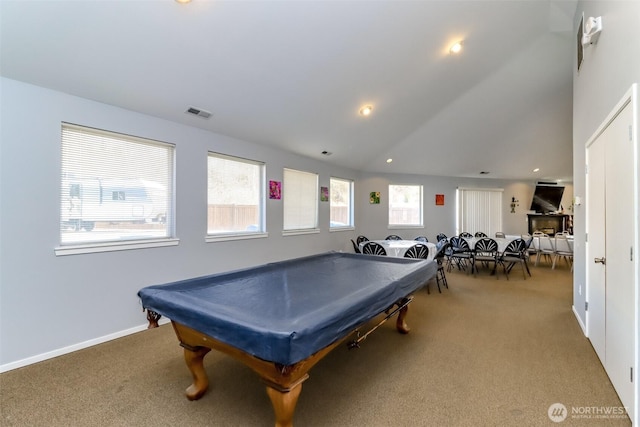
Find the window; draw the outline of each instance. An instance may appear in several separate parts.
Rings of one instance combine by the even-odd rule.
[[[419,227],[423,226],[422,201],[422,186],[418,185],[389,185],[389,226],[414,226]]]
[[[120,248],[103,249],[110,244],[115,246],[124,242],[129,243],[171,238],[173,231],[173,195],[174,145],[111,132],[62,123],[62,156],[60,233],[61,247],[55,250],[58,256],[77,252],[64,251],[64,246],[76,246],[95,247],[82,252],[91,252],[97,250],[116,250]]]
[[[330,228],[350,227],[354,227],[353,214],[353,181],[349,180],[331,177],[330,180]]]
[[[220,237],[232,235],[239,236],[264,232],[264,163],[215,153],[209,153],[208,160],[208,189],[207,234]]]
[[[473,234],[477,232],[482,232],[490,236],[494,236],[496,231],[502,231],[502,189],[469,189],[461,188],[457,190],[457,229],[456,234],[463,232],[469,232]]]
[[[283,209],[284,213],[283,224],[284,231],[309,231],[318,232],[318,175],[313,173],[306,172],[285,168],[283,172]]]

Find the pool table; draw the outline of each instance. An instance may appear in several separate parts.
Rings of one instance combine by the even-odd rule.
[[[186,390],[187,399],[196,400],[207,391],[208,381],[202,359],[213,348],[239,360],[255,371],[266,384],[267,392],[274,409],[276,426],[290,426],[302,384],[308,377],[309,370],[334,348],[344,342],[357,331],[359,338],[349,343],[355,347],[363,337],[357,329],[385,312],[388,318],[397,311],[396,329],[403,333],[409,332],[405,319],[411,296],[436,274],[437,266],[434,261],[334,252],[271,263],[246,269],[142,288],[138,293],[152,327],[161,315],[169,318],[184,352],[185,361],[193,377],[193,382]]]

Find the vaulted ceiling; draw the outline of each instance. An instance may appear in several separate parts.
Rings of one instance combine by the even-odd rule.
[[[245,140],[279,148],[360,171],[535,180],[572,180],[572,79],[575,59],[574,0],[464,1],[340,0],[258,1],[196,0],[184,5],[172,0],[54,1],[1,0],[0,4],[1,72],[3,76]],[[213,113],[209,120],[184,113],[191,106]],[[455,41],[463,41],[463,50],[455,56],[448,49]],[[373,105],[373,113],[365,118],[358,111],[365,104]]]

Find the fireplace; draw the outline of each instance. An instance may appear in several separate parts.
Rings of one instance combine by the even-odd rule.
[[[528,230],[530,234],[536,231],[542,232],[551,236],[555,235],[555,233],[566,231],[572,234],[572,223],[570,215],[554,214],[545,215],[541,214],[528,214]]]

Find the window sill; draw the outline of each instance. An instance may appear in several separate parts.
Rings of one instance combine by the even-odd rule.
[[[316,234],[320,233],[320,230],[316,228],[312,229],[292,230],[283,230],[282,235],[285,236],[301,235],[312,234]]]
[[[329,230],[329,232],[333,232],[350,231],[354,231],[355,229],[355,227],[347,226],[349,227],[331,227]]]
[[[157,247],[176,246],[179,244],[179,239],[175,238],[169,238],[165,239],[158,239],[141,241],[141,240],[128,242],[124,241],[97,243],[92,243],[77,245],[72,245],[62,246],[54,248],[55,256],[61,256],[83,254],[103,252],[109,252],[127,250],[153,248]]]
[[[268,233],[254,233],[238,234],[216,235],[207,235],[204,240],[208,243],[218,242],[231,241],[251,239],[266,238],[268,237]]]

